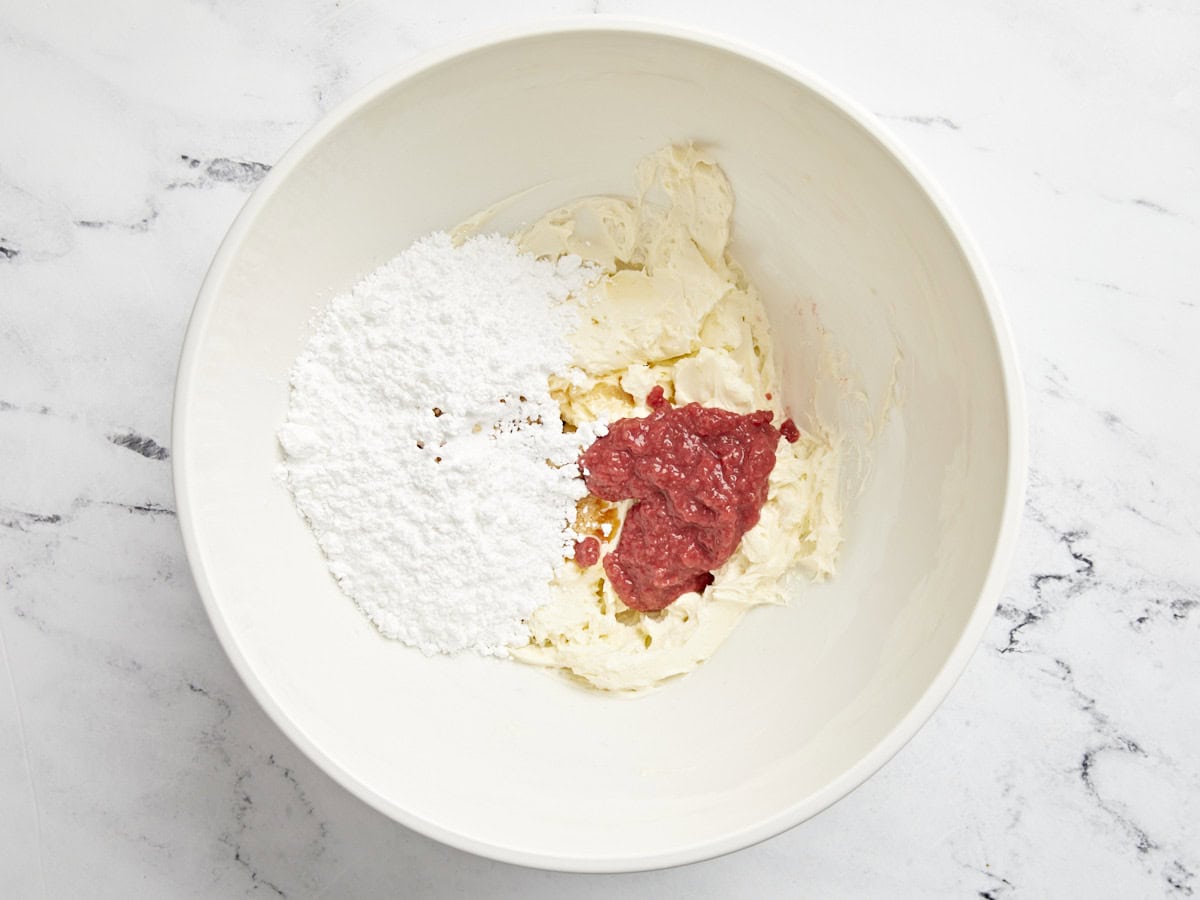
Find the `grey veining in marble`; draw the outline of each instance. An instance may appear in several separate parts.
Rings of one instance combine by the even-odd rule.
[[[1200,6],[1179,0],[1140,3],[1008,0],[908,4],[546,0],[510,5],[468,0],[433,3],[134,0],[121,5],[0,3],[0,658],[0,892],[3,896],[222,897],[248,896],[633,897],[1191,897],[1200,889],[1200,362]],[[1022,358],[1031,414],[1032,470],[1019,550],[994,622],[961,681],[924,731],[870,782],[826,813],[780,837],[723,859],[666,872],[607,877],[564,876],[499,865],[448,849],[393,824],[335,786],[279,733],[242,687],[216,642],[189,576],[171,504],[169,418],[176,358],[195,293],[226,226],[275,158],[330,106],[378,73],[442,42],[508,22],[592,12],[656,15],[746,38],[812,69],[868,105],[929,168],[974,230],[1002,288]]]

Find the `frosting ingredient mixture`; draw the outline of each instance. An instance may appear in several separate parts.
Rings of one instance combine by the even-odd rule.
[[[314,333],[294,368],[288,421],[280,433],[287,479],[340,584],[385,634],[434,653],[470,648],[558,670],[601,690],[638,692],[691,670],[711,655],[752,605],[783,602],[791,578],[819,580],[832,575],[840,542],[837,442],[825,434],[800,430],[785,416],[767,320],[759,296],[729,252],[734,194],[715,161],[693,146],[673,146],[647,157],[637,166],[635,197],[588,197],[551,212],[513,237],[438,234],[422,240],[333,304],[315,321]]]

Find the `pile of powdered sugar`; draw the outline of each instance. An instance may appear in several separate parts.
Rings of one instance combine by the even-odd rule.
[[[292,370],[288,420],[279,432],[286,481],[326,556],[333,576],[383,633],[429,653],[474,649],[486,654],[507,655],[506,647],[527,642],[526,616],[550,599],[549,581],[569,550],[576,500],[586,494],[577,466],[578,453],[595,435],[581,431],[564,435],[557,404],[549,394],[548,376],[569,372],[568,336],[576,317],[568,298],[597,276],[574,256],[551,262],[520,253],[509,239],[496,235],[475,236],[456,248],[448,236],[440,232],[421,240],[329,305],[313,322],[313,332]]]

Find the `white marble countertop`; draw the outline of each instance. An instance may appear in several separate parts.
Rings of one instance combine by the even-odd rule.
[[[1188,897],[1200,892],[1200,389],[1200,10],[1188,1],[954,0],[921,4],[557,0],[504,4],[457,0],[420,6],[374,2],[133,0],[118,5],[5,3],[0,8],[0,496],[0,891],[4,896],[221,897],[241,896],[628,897]],[[678,870],[623,876],[569,876],[500,865],[446,848],[392,823],[340,789],[282,736],[241,685],[213,635],[190,577],[173,513],[168,440],[172,388],[179,345],[204,270],[232,217],[273,160],[330,106],[380,72],[442,42],[507,22],[594,11],[651,15],[711,28],[771,48],[819,74],[872,108],[943,184],[978,237],[1003,292],[1023,363],[1031,416],[1032,471],[1020,545],[1000,610],[960,683],[921,734],[864,787],[816,819],[752,849]]]

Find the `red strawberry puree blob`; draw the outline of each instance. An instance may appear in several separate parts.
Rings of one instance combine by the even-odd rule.
[[[628,513],[616,548],[603,559],[605,571],[619,597],[632,609],[648,612],[663,609],[684,593],[703,590],[712,580],[712,571],[728,561],[744,534],[757,523],[768,492],[768,478],[775,464],[780,431],[771,425],[773,413],[761,410],[745,415],[692,403],[674,408],[664,399],[662,387],[655,387],[646,398],[652,414],[644,418],[625,418],[614,423],[580,458],[590,493],[606,501],[637,500]],[[788,419],[782,432],[790,438],[795,426]]]
[[[575,562],[582,568],[587,568],[593,565],[600,559],[600,545],[598,540],[594,537],[589,536],[574,543],[573,552]]]

